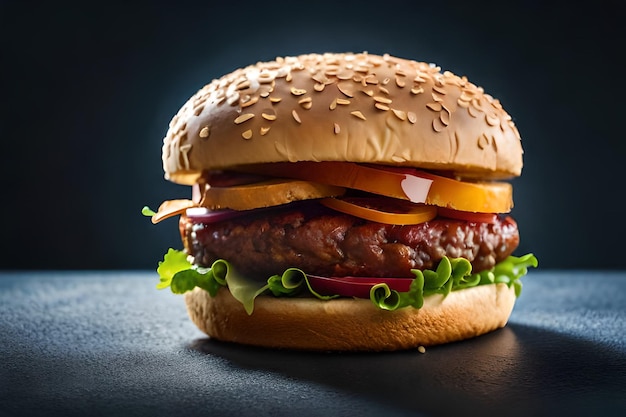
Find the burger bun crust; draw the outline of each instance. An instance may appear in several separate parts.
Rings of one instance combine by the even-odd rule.
[[[369,300],[363,299],[342,298],[325,301],[314,298],[277,298],[269,296],[261,296],[256,299],[253,313],[249,316],[241,305],[226,288],[221,288],[214,298],[199,287],[184,295],[189,316],[199,329],[215,340],[271,348],[316,351],[390,351],[423,347],[463,340],[484,334],[505,326],[513,309],[516,297],[513,289],[504,284],[492,284],[479,286],[452,292],[446,296],[434,295],[425,297],[424,306],[419,309],[408,307],[392,311],[381,310]]]
[[[280,58],[238,69],[206,85],[187,101],[172,120],[163,142],[163,166],[166,178],[177,183],[194,185],[206,171],[230,169],[239,165],[307,161],[338,161],[403,166],[449,171],[462,178],[493,179],[511,178],[520,175],[522,167],[522,148],[518,130],[499,102],[466,79],[429,64],[385,55],[341,53],[329,53]]]

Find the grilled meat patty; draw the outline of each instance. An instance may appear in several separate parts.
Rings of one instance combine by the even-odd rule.
[[[494,224],[470,222],[439,217],[427,222],[415,225],[395,225],[376,223],[327,209],[313,202],[308,204],[293,204],[277,209],[263,210],[259,213],[217,222],[202,222],[200,218],[181,216],[180,231],[187,252],[195,258],[195,264],[208,267],[217,259],[226,259],[240,272],[263,278],[282,273],[286,268],[297,267],[309,274],[329,276],[412,277],[411,269],[434,269],[443,256],[467,258],[476,272],[490,268],[511,254],[519,244],[518,226],[510,216],[501,216]]]

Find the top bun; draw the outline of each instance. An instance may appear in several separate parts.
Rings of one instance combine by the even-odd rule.
[[[163,143],[163,164],[166,178],[181,184],[194,184],[204,171],[227,169],[238,165],[290,161],[350,161],[451,171],[459,177],[490,179],[508,178],[520,175],[522,167],[522,149],[518,130],[498,101],[467,80],[429,64],[384,55],[327,53],[287,57],[242,68],[213,81],[191,97],[172,120]]]

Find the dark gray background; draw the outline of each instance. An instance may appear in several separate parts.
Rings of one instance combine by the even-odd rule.
[[[622,126],[625,103],[623,66],[625,16],[615,1],[555,5],[509,2],[360,2],[152,2],[123,4],[86,2],[81,6],[52,2],[0,2],[0,146],[0,231],[0,269],[152,269],[169,246],[180,247],[175,219],[154,226],[139,213],[144,204],[156,208],[162,200],[189,196],[188,188],[167,183],[163,178],[159,149],[170,119],[187,98],[206,83],[238,67],[279,56],[313,52],[369,51],[436,63],[445,69],[465,76],[502,102],[521,132],[526,155],[523,176],[515,181],[515,215],[523,237],[518,253],[535,252],[543,268],[622,268],[621,254],[626,226],[622,218],[625,142]]]

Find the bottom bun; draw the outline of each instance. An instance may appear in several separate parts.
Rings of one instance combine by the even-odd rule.
[[[425,297],[424,305],[420,310],[409,307],[393,311],[380,310],[370,300],[345,298],[324,301],[314,298],[277,298],[270,296],[261,296],[256,299],[253,314],[248,316],[242,305],[223,287],[214,298],[205,291],[197,288],[184,296],[189,316],[199,329],[216,340],[273,348],[325,351],[388,351],[429,346],[467,339],[504,327],[513,309],[516,297],[513,289],[504,284],[492,284],[455,291],[446,296],[436,295]]]

